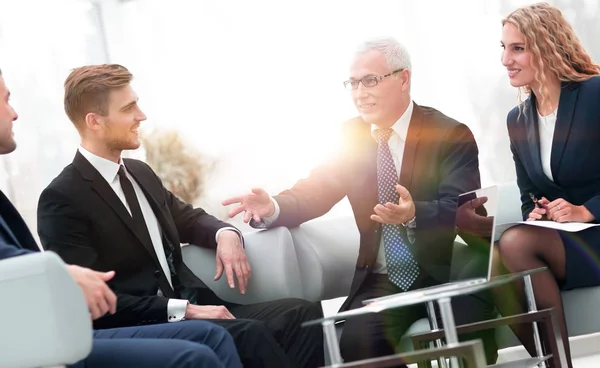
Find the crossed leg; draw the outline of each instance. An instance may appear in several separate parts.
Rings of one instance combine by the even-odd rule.
[[[502,234],[498,247],[501,257],[494,257],[502,260],[494,265],[494,275],[499,275],[507,272],[518,272],[547,266],[548,270],[531,276],[532,280],[536,303],[539,309],[554,308],[559,324],[568,364],[572,367],[568,335],[559,286],[559,282],[565,280],[566,274],[566,258],[565,247],[559,233],[555,230],[530,226],[521,225],[509,229]],[[507,316],[526,312],[526,308],[523,281],[521,280],[515,283],[500,287],[495,290],[496,300],[496,305],[501,314]],[[521,342],[532,356],[537,356],[533,336],[533,327],[529,324],[510,326]]]

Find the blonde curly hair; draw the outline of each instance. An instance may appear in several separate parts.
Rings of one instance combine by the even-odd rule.
[[[594,63],[589,55],[581,44],[573,28],[565,19],[559,9],[546,3],[537,3],[532,5],[521,7],[509,14],[502,22],[503,26],[508,23],[513,25],[525,38],[525,49],[532,53],[532,65],[535,71],[534,79],[540,87],[540,96],[536,96],[541,104],[549,98],[549,93],[545,85],[552,73],[561,81],[574,81],[578,82],[586,80],[593,76],[600,75],[600,65]],[[522,103],[521,93],[529,95],[531,91],[531,86],[525,86],[519,89],[519,99]]]

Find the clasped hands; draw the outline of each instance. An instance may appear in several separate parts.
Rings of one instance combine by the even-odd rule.
[[[114,277],[115,271],[103,272],[96,271],[75,265],[67,265],[67,270],[75,281],[82,291],[90,312],[91,318],[95,320],[109,313],[113,315],[116,311],[116,304],[117,300],[116,296],[106,283]]]
[[[398,184],[394,187],[399,195],[399,199],[398,203],[394,203],[388,202],[384,204],[377,204],[374,208],[374,214],[370,216],[371,220],[384,224],[405,224],[415,217],[415,206],[409,191],[404,187]]]
[[[532,221],[541,220],[543,215],[547,215],[548,220],[550,220],[561,223],[568,222],[590,222],[594,220],[594,217],[585,206],[581,205],[580,206],[574,205],[567,201],[561,198],[551,201],[544,197],[542,197],[537,203],[542,207],[535,207],[529,214],[527,221]]]

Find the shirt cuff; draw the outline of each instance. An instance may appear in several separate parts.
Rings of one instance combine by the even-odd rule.
[[[407,233],[408,239],[411,244],[414,244],[416,239],[416,235],[415,231],[416,227],[416,216],[415,216],[405,224],[402,224],[405,226]]]
[[[188,300],[180,299],[169,299],[167,306],[168,322],[176,322],[180,321],[184,319],[187,306],[190,302]]]
[[[271,200],[274,206],[274,212],[272,216],[262,218],[260,222],[257,222],[253,220],[251,220],[250,225],[254,228],[263,229],[268,227],[274,223],[278,218],[280,213],[280,208],[276,200],[272,197],[270,197]]]
[[[221,232],[228,230],[236,232],[240,238],[242,245],[245,249],[245,246],[244,239],[241,232],[237,229],[233,227],[224,227],[217,230],[215,237],[216,242],[218,243],[218,238]]]

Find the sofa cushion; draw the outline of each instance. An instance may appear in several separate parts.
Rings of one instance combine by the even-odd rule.
[[[348,295],[355,268],[359,244],[359,235],[357,227],[352,216],[343,216],[318,219],[304,223],[298,227],[291,229],[291,233],[300,267],[300,273],[303,281],[305,298],[312,301],[329,299]]]

